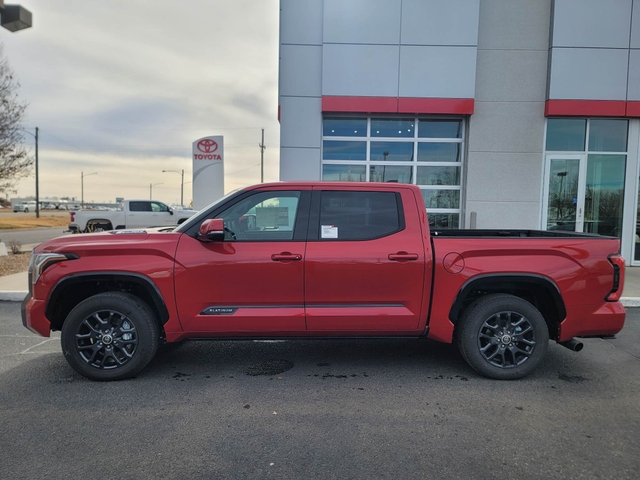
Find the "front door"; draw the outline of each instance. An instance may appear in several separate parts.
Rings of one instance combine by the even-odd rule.
[[[626,162],[626,156],[606,154],[581,154],[575,155],[547,154],[546,165],[545,197],[543,224],[548,230],[558,230],[582,232],[621,237],[624,194],[624,185]]]
[[[185,331],[225,335],[285,335],[305,331],[303,271],[305,251],[306,222],[310,191],[275,191],[256,192],[242,198],[215,217],[224,219],[226,237],[224,241],[205,243],[186,234],[181,237],[176,254],[175,284],[178,309],[181,323]]]

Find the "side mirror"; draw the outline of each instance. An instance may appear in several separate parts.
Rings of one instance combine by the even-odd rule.
[[[167,207],[167,210],[170,215],[173,215],[174,213],[172,208],[171,207]]]
[[[224,227],[224,219],[208,219],[203,222],[200,227],[199,234],[197,238],[201,241],[207,242],[224,241],[225,234]]]

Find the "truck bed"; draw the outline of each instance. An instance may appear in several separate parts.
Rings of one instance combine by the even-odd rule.
[[[524,230],[510,229],[450,229],[432,229],[430,234],[434,237],[446,237],[463,238],[461,237],[476,238],[482,237],[489,238],[502,238],[506,237],[529,238],[570,238],[575,239],[579,238],[608,239],[616,238],[617,237],[603,236],[598,234],[567,231]]]

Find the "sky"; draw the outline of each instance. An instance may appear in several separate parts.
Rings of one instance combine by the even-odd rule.
[[[192,177],[191,143],[207,135],[224,135],[225,191],[260,182],[260,153],[261,129],[265,128],[265,181],[279,180],[279,124],[277,120],[279,0],[14,0],[33,14],[33,27],[13,33],[0,27],[0,43],[20,83],[19,98],[29,104],[23,127],[32,134],[39,127],[39,197],[81,197],[81,175],[84,171],[84,200],[99,202],[114,202],[116,197],[148,199],[152,183],[154,199],[170,203],[180,203],[180,175],[161,170],[185,170],[184,203],[192,201],[191,181]],[[35,177],[20,180],[17,193],[8,198],[35,196]],[[25,144],[33,149],[34,137],[25,133]]]

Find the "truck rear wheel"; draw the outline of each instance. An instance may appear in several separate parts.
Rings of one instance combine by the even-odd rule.
[[[521,378],[532,372],[542,361],[548,349],[549,334],[547,324],[538,310],[530,303],[516,296],[504,294],[491,294],[478,299],[465,310],[457,325],[457,344],[463,357],[472,368],[482,375],[490,378],[507,380]]]
[[[121,292],[107,292],[92,296],[78,304],[68,315],[63,325],[61,339],[63,353],[70,366],[80,374],[90,379],[104,381],[125,379],[135,376],[149,363],[155,354],[159,341],[159,329],[158,324],[150,308],[136,296]]]
[[[86,233],[93,233],[112,230],[114,229],[109,221],[96,220],[91,220],[87,222]]]

